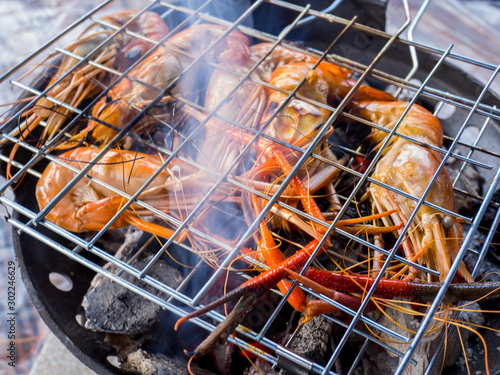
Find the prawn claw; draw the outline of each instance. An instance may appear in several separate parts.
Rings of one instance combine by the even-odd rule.
[[[255,293],[247,293],[242,296],[234,308],[226,317],[209,335],[202,343],[198,345],[192,354],[192,357],[196,357],[201,356],[207,353],[216,346],[227,341],[228,337],[233,334],[233,333],[245,316],[247,311],[255,304],[259,296]],[[181,318],[176,324],[175,329],[177,329],[179,324],[186,319]],[[184,317],[188,319],[189,315]],[[194,312],[200,311],[198,310]]]

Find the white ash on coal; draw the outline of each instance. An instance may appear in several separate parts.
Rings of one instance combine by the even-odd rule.
[[[105,280],[97,287],[89,290],[82,303],[86,313],[87,321],[85,325],[88,329],[106,332],[125,334],[133,336],[149,332],[159,321],[162,310],[159,305],[109,280]],[[179,272],[161,261],[157,261],[151,270],[151,276],[162,280],[166,285],[176,288],[182,280]],[[157,291],[154,287],[127,274],[123,276],[124,280],[131,282],[150,293],[154,294],[163,299],[168,299],[169,295]],[[145,267],[150,259],[135,262],[134,266],[141,268]]]
[[[456,327],[451,324],[447,332],[445,332],[447,325],[441,321],[445,319],[456,319],[456,313],[447,309],[437,314],[438,318],[421,341],[413,355],[416,365],[408,365],[402,374],[409,375],[423,374],[428,368],[429,364],[443,340],[447,340],[445,353],[441,352],[437,361],[437,365],[430,374],[440,374],[443,366],[456,366],[458,359],[463,354],[462,341],[466,349],[468,340],[472,338],[472,332],[461,327],[459,336]],[[394,372],[400,362],[400,357],[390,351],[386,351],[376,344],[369,344],[362,362],[355,374],[360,375],[390,373]],[[416,332],[420,327],[421,322],[418,316],[408,313],[414,308],[409,304],[402,303],[400,307],[405,307],[407,311],[399,311],[395,309],[386,309],[386,314],[378,322],[386,327],[408,338],[412,338],[412,332]],[[464,324],[484,325],[485,321],[478,304],[471,304],[460,313],[460,321]],[[399,343],[385,333],[379,334],[383,339],[390,340],[390,346],[404,353],[408,347],[407,343]],[[446,373],[454,368],[448,367]],[[444,353],[445,357],[443,362]]]
[[[189,375],[189,372],[186,366],[182,361],[178,361],[161,354],[150,354],[143,350],[139,350],[128,354],[125,362],[122,367],[123,370],[136,374],[147,375]],[[214,373],[194,365],[191,369],[193,373],[201,375],[213,375]]]
[[[334,324],[330,319],[322,316],[319,316],[300,326],[298,333],[294,336],[289,348],[293,351],[303,356],[308,359],[318,363],[321,365],[325,365],[329,357],[326,353],[331,351],[330,344],[330,338]],[[289,373],[286,371],[282,370],[279,375],[285,375]]]
[[[96,275],[91,284],[90,288],[82,302],[87,320],[85,324],[86,328],[98,331],[135,336],[144,334],[148,332],[159,323],[162,308],[158,305],[100,275]],[[179,271],[168,265],[162,260],[158,260],[147,274],[173,288],[177,287],[183,279]],[[141,237],[140,232],[136,229],[128,229],[125,235],[125,239],[115,256],[119,259],[129,259]],[[125,272],[122,278],[163,299],[170,297],[166,293],[162,293],[152,286]],[[148,264],[152,256],[142,255],[141,259],[133,262],[132,266],[141,269]],[[118,272],[118,267],[108,263],[105,268],[114,273]]]
[[[280,373],[277,371],[275,371],[270,363],[260,358],[257,358],[253,365],[249,367],[245,370],[243,374],[246,375],[277,375]]]

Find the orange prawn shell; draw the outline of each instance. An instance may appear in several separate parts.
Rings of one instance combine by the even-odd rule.
[[[110,92],[107,98],[103,97],[92,109],[92,116],[108,123],[117,128],[122,128],[136,115],[134,107],[141,109],[150,100],[154,98],[164,89],[180,76],[193,60],[198,57],[214,42],[227,31],[227,27],[211,24],[200,24],[181,31],[170,38],[161,45],[129,73],[127,78],[121,80]],[[205,60],[236,64],[247,60],[249,55],[248,38],[236,30],[229,33],[228,36],[215,45],[205,57]],[[113,128],[104,126],[97,121],[91,120],[85,129],[73,137],[71,141],[81,141],[90,132],[96,143],[107,143],[117,133]],[[188,75],[172,90],[176,92],[188,92],[196,86],[196,75]]]
[[[346,71],[330,63],[322,62],[313,70],[314,64],[307,62],[295,62],[278,67],[272,74],[269,83],[277,89],[268,88],[268,105],[265,112],[263,123],[273,116],[275,111],[282,103],[286,102],[285,106],[278,115],[277,114],[265,133],[290,143],[294,143],[301,138],[306,139],[312,139],[319,126],[328,119],[330,112],[326,109],[303,100],[299,97],[304,97],[325,105],[333,101],[338,95],[338,87],[340,83],[348,80]],[[290,98],[288,93],[294,90],[305,78],[304,82],[297,91],[297,96]]]
[[[414,104],[403,119],[397,130],[398,133],[406,135],[421,142],[439,147],[443,146],[443,131],[440,121],[427,110],[420,105]],[[363,102],[359,104],[359,112],[360,116],[377,124],[384,124],[385,129],[392,130],[407,108],[409,103],[396,101],[392,102],[380,101],[374,101],[370,102]],[[381,143],[387,135],[387,133],[373,128],[371,133],[371,137],[377,144]],[[391,143],[396,139],[395,136]]]
[[[380,160],[374,173],[373,178],[379,181],[406,192],[418,198],[421,197],[441,161],[440,155],[434,151],[406,141],[398,140],[394,144],[390,151]],[[437,178],[426,198],[426,200],[451,211],[455,211],[454,195],[446,192],[454,191],[447,170],[443,168]],[[417,203],[398,194],[396,200],[398,203],[402,204],[407,201],[411,203],[414,207]],[[422,209],[426,210],[426,205]]]
[[[61,199],[46,216],[48,220],[70,231],[78,233],[88,231],[99,230],[116,212],[119,207],[111,203],[111,197],[116,197],[116,193],[86,178],[81,178]],[[87,174],[104,181],[112,187],[133,195],[162,164],[160,158],[145,154],[115,150],[111,150],[104,155],[94,167]],[[72,180],[77,173],[56,162],[51,162],[44,171],[37,184],[36,195],[40,210],[44,209]],[[64,162],[79,170],[83,169],[88,163],[100,150],[96,148],[82,147],[65,153],[59,156]],[[152,186],[160,186],[165,183],[168,172],[164,171],[153,181]],[[83,216],[89,217],[93,213],[88,210],[94,207],[96,216],[92,216],[92,220],[84,220]],[[113,225],[114,228],[125,225],[119,218]],[[110,211],[104,214],[108,206]]]
[[[372,177],[376,180],[419,198],[421,198],[442,160],[437,152],[399,138],[383,158],[378,162],[377,167]],[[423,204],[417,214],[417,221],[421,223],[415,230],[420,232],[423,239],[426,234],[424,228],[434,228],[445,245],[446,251],[442,251],[438,243],[429,245],[440,254],[434,254],[430,251],[425,252],[423,256],[418,259],[421,264],[425,264],[430,268],[442,271],[441,281],[444,278],[458,252],[462,235],[462,228],[457,219],[438,212],[434,209]],[[398,207],[403,217],[409,217],[418,203],[372,182],[369,189],[373,199],[385,209]],[[444,167],[437,177],[425,200],[452,212],[456,212],[452,183],[447,171]],[[470,275],[462,264],[459,269],[460,274],[470,282]],[[417,233],[409,233],[411,237]]]

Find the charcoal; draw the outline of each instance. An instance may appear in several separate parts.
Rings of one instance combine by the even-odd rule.
[[[318,316],[302,326],[290,345],[291,350],[323,366],[329,358],[325,355],[329,348],[329,341],[333,326],[333,322],[325,317],[323,316]],[[281,375],[288,374],[283,369],[280,373]]]
[[[231,361],[234,349],[234,344],[228,341],[227,341],[222,344],[216,346],[210,353],[210,357],[212,362],[217,370],[218,375],[231,375]]]
[[[186,363],[172,359],[160,354],[153,355],[139,349],[138,351],[128,354],[126,362],[121,364],[121,369],[133,373],[137,373],[143,375],[189,375],[189,372],[187,368]],[[191,367],[192,372],[199,375],[213,375],[213,373],[209,371],[200,368],[193,364]]]
[[[345,157],[345,151],[338,147],[341,146],[350,149],[355,149],[365,142],[367,137],[370,132],[370,128],[358,122],[351,122],[347,123],[340,123],[333,127],[333,131],[328,140],[332,150],[337,158]]]
[[[490,228],[497,213],[498,208],[490,204],[487,208],[484,214],[481,225],[485,227],[486,228]],[[500,202],[500,189],[496,190],[492,197],[491,202]],[[479,207],[479,204],[476,206]]]
[[[416,361],[417,365],[408,365],[402,374],[411,375],[423,374],[426,370],[431,360],[436,353],[437,349],[444,337],[447,341],[444,363],[442,359],[443,353],[441,352],[437,363],[442,363],[446,366],[451,365],[456,363],[462,351],[461,341],[467,342],[471,333],[466,328],[461,328],[459,337],[456,328],[449,329],[446,334],[444,326],[435,325],[433,330],[429,331],[422,339],[414,352],[413,357]],[[404,336],[411,338],[411,333],[407,330],[416,331],[420,328],[420,319],[406,312],[393,309],[387,309],[386,314],[381,318],[379,323],[392,330]],[[484,324],[484,320],[478,305],[472,305],[460,313],[460,320],[464,322],[479,325]],[[406,352],[408,347],[407,343],[399,343],[395,342],[391,344],[393,348],[402,352]],[[436,374],[440,372],[440,367],[438,364],[430,374]],[[400,358],[393,352],[387,351],[388,355],[395,358],[399,361]],[[385,339],[392,339],[387,333],[381,333],[381,337]],[[372,363],[376,363],[378,358],[371,358]],[[411,305],[402,305],[409,311]],[[453,314],[449,311],[449,318],[453,320]]]
[[[371,350],[369,351],[372,352],[369,358],[373,362],[370,367],[371,370],[378,369],[373,373],[380,374],[384,373],[389,374],[393,374],[396,370],[399,361],[398,358],[390,356],[387,351],[383,350],[379,345],[370,345],[371,349],[375,348],[375,351]],[[366,362],[364,362],[364,366],[366,369]]]
[[[378,351],[376,354],[364,356],[358,365],[353,372],[354,375],[368,375],[389,374],[393,374],[397,368],[398,360],[389,356],[386,351]]]
[[[485,363],[485,348],[483,342],[478,339],[474,340],[470,340],[467,342],[468,348],[466,348],[465,354],[467,357],[467,361],[468,369],[467,369],[464,357],[464,353],[462,352],[460,360],[455,363],[453,367],[446,367],[442,372],[450,375],[475,374],[486,374]],[[491,329],[479,331],[485,341],[488,352],[488,363],[490,374],[500,374],[500,356],[497,354],[499,350],[498,343],[498,330],[500,327],[500,319],[498,316],[494,316],[486,325]]]
[[[381,357],[368,357],[366,356],[362,358],[358,366],[354,370],[353,375],[376,375],[385,373],[390,374],[394,373],[394,372],[397,367],[397,360],[395,361],[386,354],[379,353]]]
[[[86,313],[86,328],[93,330],[134,336],[144,334],[150,331],[159,321],[162,308],[157,304],[111,281],[106,279],[87,292],[82,303]],[[173,288],[177,287],[182,282],[182,277],[179,272],[159,259],[147,274]],[[129,274],[124,274],[123,279],[163,299],[168,299],[168,295],[162,292]],[[151,258],[146,259],[134,262],[133,266],[139,269],[145,268]]]
[[[116,256],[119,256],[120,251],[123,255],[124,252],[128,253],[136,248],[136,244],[143,232],[137,228],[132,226],[129,226],[124,229],[124,228],[115,229],[107,232],[100,238],[99,243],[102,248],[106,249],[107,252]]]
[[[246,375],[277,375],[278,373],[277,371],[273,370],[273,369],[270,363],[260,358],[259,358],[257,359],[256,359],[252,366],[251,366],[246,369],[245,370],[243,374]]]
[[[499,260],[496,254],[496,246],[491,244],[487,255],[480,266],[476,279],[488,282],[500,282],[500,273]],[[486,241],[486,235],[479,231],[475,231],[473,238],[469,245],[469,250],[473,250],[475,252],[468,251],[464,257],[464,261],[470,271],[473,270],[477,262],[478,256],[477,254],[481,251]],[[469,233],[469,226],[465,225],[463,227],[463,235],[464,237]]]
[[[105,342],[115,349],[117,354],[118,360],[120,362],[124,362],[127,360],[127,356],[131,353],[137,351],[144,342],[146,338],[145,335],[138,339],[137,338],[133,339],[127,335],[107,333],[105,337]]]
[[[101,242],[100,240],[100,245],[108,252],[114,255],[117,259],[126,261],[128,259],[132,256],[133,252],[137,250],[137,244],[143,233],[141,230],[129,225],[126,229],[119,229],[111,231],[107,236],[107,241]],[[97,287],[109,278],[98,273],[91,282],[89,290]],[[103,268],[113,273],[117,273],[119,269],[112,263],[106,263]],[[116,243],[122,244],[116,249]]]
[[[495,191],[492,197],[490,204],[488,205],[480,224],[480,230],[484,230],[484,231],[488,230],[492,227],[493,223],[498,211],[498,207],[492,204],[493,202],[497,203],[500,202],[500,189]],[[500,243],[500,235],[499,226],[496,230],[495,234],[493,235],[492,242],[497,244]],[[500,246],[496,250],[496,255],[499,256]],[[476,212],[479,207],[478,203],[475,208]],[[498,258],[497,261],[498,264]]]

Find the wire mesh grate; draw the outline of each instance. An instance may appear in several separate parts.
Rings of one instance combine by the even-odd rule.
[[[497,212],[482,247],[476,254],[483,261],[498,225],[500,211],[493,195],[498,185],[500,153],[495,149],[500,113],[488,88],[498,73],[497,67],[453,53],[451,47],[444,51],[400,38],[412,21],[405,1],[406,20],[393,35],[359,22],[279,0],[256,1],[221,19],[216,0],[191,8],[184,4],[144,1],[144,7],[121,24],[102,17],[109,2],[103,3],[1,77],[0,85],[12,84],[24,92],[22,105],[10,109],[1,126],[4,168],[10,162],[13,176],[0,190],[0,200],[17,214],[7,219],[17,230],[181,317],[214,294],[221,294],[220,281],[235,276],[246,281],[256,274],[243,268],[268,269],[261,258],[253,256],[250,249],[260,241],[259,227],[292,217],[292,229],[305,222],[298,235],[273,227],[274,238],[304,248],[306,238],[318,238],[311,255],[300,268],[302,273],[310,266],[325,267],[328,262],[366,274],[372,271],[371,261],[379,267],[373,287],[367,289],[359,308],[352,309],[296,282],[285,296],[274,287],[271,293],[279,299],[259,328],[242,323],[228,341],[289,372],[336,373],[334,365],[354,334],[365,340],[351,364],[352,374],[370,342],[400,358],[396,373],[402,373],[408,364],[416,365],[420,359],[412,358],[466,253],[487,209]],[[314,362],[290,349],[298,328],[286,343],[273,339],[270,330],[279,323],[294,287],[333,305],[350,319],[327,318],[345,331],[324,363]],[[425,313],[420,330],[411,338],[365,311],[383,275],[389,275],[395,264],[431,280],[441,280],[443,285]],[[432,210],[432,216],[459,220],[470,227],[461,244],[447,275],[400,252],[414,234],[413,221],[422,210]],[[333,100],[322,102],[304,94],[310,74],[285,89],[260,75],[275,52],[284,49],[304,56],[313,71],[330,62],[352,74],[346,89]],[[437,169],[418,196],[371,175],[398,139],[442,155]],[[361,230],[353,232],[339,225],[345,219],[369,214],[371,205],[364,195],[376,185],[411,203],[406,222],[395,223],[400,234],[384,247],[384,240]],[[74,206],[73,218],[89,215],[90,229],[71,231],[59,220],[46,215],[76,194],[82,185],[94,187],[98,202],[117,203],[105,220]],[[130,222],[149,234],[161,226],[164,239],[150,235],[149,242],[159,242],[146,264],[140,267],[134,265],[144,248],[138,249],[126,260],[105,251],[108,234]],[[42,207],[9,198],[4,194],[8,188],[22,189],[27,174],[38,180],[48,163],[69,176],[60,190]],[[351,105],[368,86],[407,96],[390,129],[365,115]],[[330,171],[333,183],[318,182],[320,191],[337,190],[328,221],[319,219],[290,193],[297,177],[313,185],[309,171]],[[281,117],[294,116],[281,111],[294,102],[329,114],[306,134],[294,135],[303,143],[282,137],[273,127]],[[472,98],[441,82],[456,71],[447,64],[453,59],[491,71],[491,80]],[[402,123],[419,102],[440,119],[445,130],[444,144],[434,145],[425,138],[406,133]],[[105,76],[98,93],[81,102],[66,102],[54,94],[57,85],[79,77],[82,68]],[[474,210],[459,211],[425,199],[452,162],[459,166],[450,186],[458,200],[462,196],[473,202]],[[245,35],[253,46],[266,42],[268,50],[243,69],[240,55],[228,64],[213,55],[224,55],[233,45],[220,46],[236,35]],[[133,45],[147,45],[147,50],[131,54],[134,61],[123,69],[99,61],[99,53],[126,35]],[[72,66],[56,80],[26,84],[27,79],[50,74],[42,63],[25,77],[20,70],[55,50],[63,61],[72,61]],[[106,34],[85,53],[78,53],[67,46],[52,47],[64,36],[75,34],[80,26],[93,24]],[[31,115],[40,116],[41,99],[51,113],[59,112],[66,118],[48,140],[40,141],[42,129],[22,129]],[[167,255],[185,267],[184,280],[176,289],[152,276],[152,267]],[[155,40],[129,27],[148,11],[156,11],[171,30]],[[210,23],[218,31],[194,53],[191,47],[174,41],[181,30]],[[227,107],[252,87],[259,93],[279,93],[285,98],[271,109],[242,102],[239,114]],[[363,125],[365,138],[376,131],[387,134],[377,147],[359,140],[336,145],[332,129],[352,129],[350,137]],[[413,79],[395,67],[401,55],[409,61],[408,45],[415,48],[420,64]],[[253,177],[278,169],[272,153],[280,151],[292,165],[274,181]],[[207,312],[209,319],[193,318],[192,323],[212,333],[225,316],[218,311]],[[327,252],[328,257],[316,257],[334,233],[348,250]],[[224,77],[217,97],[209,102],[212,81],[202,79],[208,70]],[[346,49],[359,34],[377,41],[362,51]],[[477,169],[482,178],[478,190],[467,184],[466,168]],[[258,22],[263,13],[278,14],[276,25],[265,28]],[[67,156],[85,146],[95,142],[101,147],[87,149],[84,160]],[[163,56],[171,56],[168,74],[159,69],[143,75],[154,63],[164,70]],[[128,274],[154,288],[154,293],[124,278]],[[317,27],[331,26],[331,33],[318,40]],[[49,132],[53,119],[48,115],[39,122]],[[117,121],[113,112],[102,115],[109,106],[123,112]],[[222,154],[206,155],[208,142]],[[107,138],[98,140],[94,129],[102,129]],[[430,372],[440,356],[440,348],[431,360]],[[407,343],[407,350],[392,344],[391,340]],[[102,266],[105,261],[115,266],[116,272]],[[138,165],[146,170],[135,180]],[[324,209],[329,201],[316,197]],[[84,129],[85,133],[75,142],[75,134]],[[362,249],[367,255],[357,258],[353,256]],[[268,351],[254,348],[256,340]],[[479,262],[472,271],[474,278],[479,272]],[[167,294],[168,299],[158,297],[157,291]],[[122,179],[115,184],[113,171]],[[254,120],[265,112],[265,119]],[[96,128],[85,128],[91,122]]]

